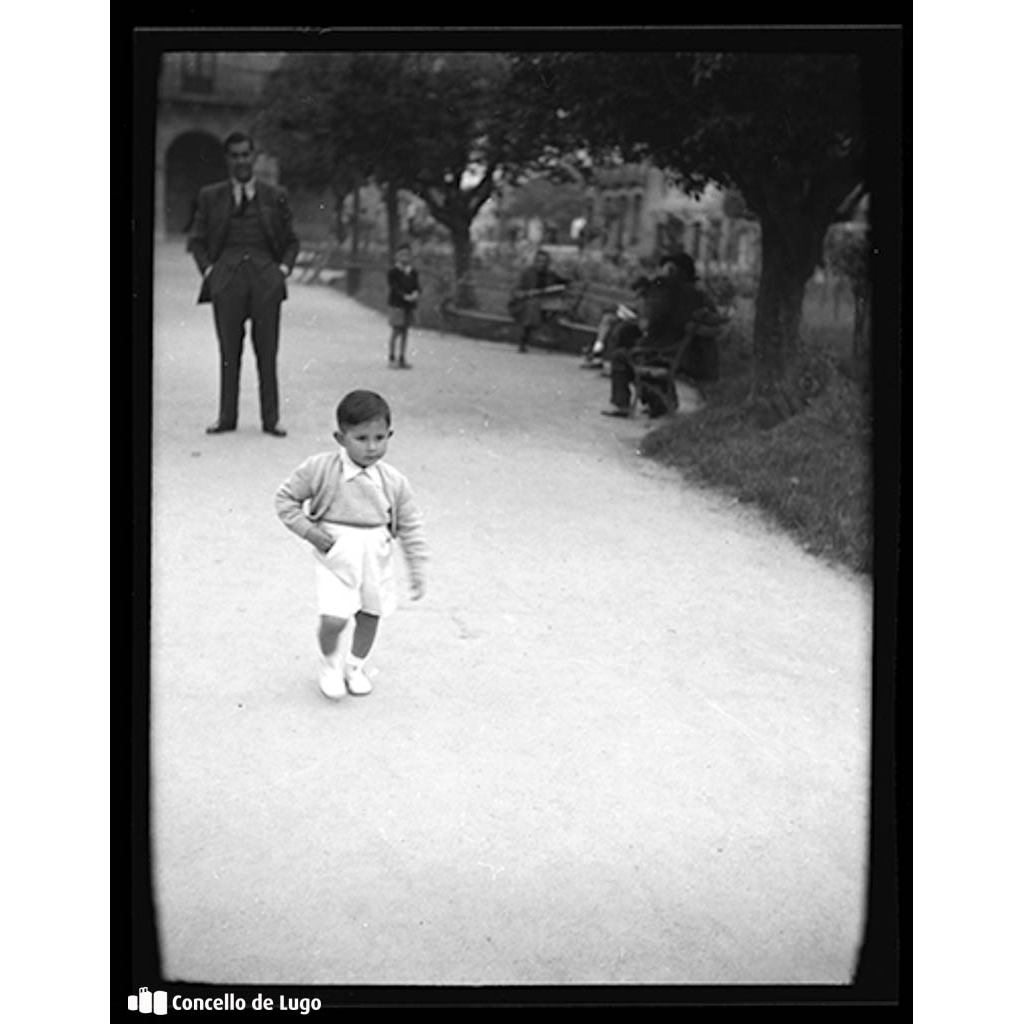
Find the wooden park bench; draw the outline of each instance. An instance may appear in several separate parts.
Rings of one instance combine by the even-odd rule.
[[[293,268],[294,280],[300,283],[314,283],[319,277],[333,244],[329,242],[312,242],[301,246]]]
[[[574,320],[573,316],[579,308],[588,286],[586,282],[574,282],[554,287],[545,294],[542,304],[542,321],[530,343],[536,346],[578,352],[592,344],[597,327]],[[459,308],[450,296],[441,301],[439,309],[446,326],[451,330],[470,336],[492,340],[515,341],[520,331],[519,323],[513,315],[514,303],[508,303],[513,308],[507,313],[493,313],[478,309]]]
[[[301,247],[294,266],[296,274],[295,280],[300,283],[312,284],[320,282],[327,283],[334,278],[344,276],[345,272],[344,256],[340,246],[336,241],[311,242]]]

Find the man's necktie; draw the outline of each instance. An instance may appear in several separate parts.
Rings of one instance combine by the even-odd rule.
[[[243,215],[246,211],[248,203],[248,197],[244,186],[240,191],[240,197],[238,205],[238,211],[239,215]]]

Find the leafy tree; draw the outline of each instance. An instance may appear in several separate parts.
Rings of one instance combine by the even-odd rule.
[[[406,188],[423,198],[432,216],[450,232],[453,249],[457,302],[473,306],[471,224],[502,176],[512,181],[535,150],[534,142],[516,130],[513,99],[507,91],[510,62],[503,55],[487,53],[302,53],[290,55],[269,84],[264,127],[286,157],[284,167],[310,185],[330,183],[338,192],[352,180],[373,178],[383,189],[392,249],[398,229],[398,191]]]
[[[359,189],[368,177],[366,163],[355,146],[356,126],[337,119],[334,99],[351,72],[352,55],[331,53],[289,54],[269,77],[264,89],[264,107],[257,121],[256,129],[264,143],[276,153],[283,179],[313,189],[330,190],[335,200],[335,235],[341,243],[346,233],[343,218],[344,202],[350,195],[354,197],[351,238],[353,256],[359,249]]]
[[[448,230],[452,240],[457,304],[473,307],[476,303],[471,280],[472,255],[471,224],[500,181],[514,182],[538,152],[534,140],[518,130],[515,101],[508,88],[511,65],[505,54],[467,53],[426,53],[414,55],[407,82],[410,95],[408,138],[414,141],[415,157],[411,160],[409,187],[424,200],[432,216]]]
[[[709,182],[738,190],[761,224],[762,266],[754,319],[754,380],[751,400],[763,423],[776,422],[799,408],[800,329],[805,285],[822,258],[822,242],[840,203],[862,180],[864,151],[860,69],[856,56],[838,54],[680,53],[615,53],[523,54],[516,59],[515,90],[524,108],[532,112],[534,134],[566,150],[584,149],[593,160],[648,160],[670,172],[683,187],[697,195]]]

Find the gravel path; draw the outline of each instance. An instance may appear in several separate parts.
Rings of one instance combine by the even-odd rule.
[[[412,372],[387,370],[385,318],[327,287],[295,285],[284,309],[280,364],[285,440],[259,433],[252,349],[244,355],[240,430],[220,437],[203,434],[216,415],[217,359],[210,309],[194,304],[199,278],[180,247],[161,246],[155,266],[152,691],[156,897],[166,978],[232,984],[846,983],[855,967],[865,893],[872,597],[866,583],[817,562],[750,513],[635,455],[644,423],[601,418],[608,383],[570,358],[417,330],[411,338]],[[396,428],[388,458],[410,477],[426,514],[433,555],[428,595],[384,623],[374,657],[375,693],[330,704],[315,689],[313,560],[273,514],[273,490],[302,457],[331,446],[332,408],[354,386],[381,390],[393,404]]]

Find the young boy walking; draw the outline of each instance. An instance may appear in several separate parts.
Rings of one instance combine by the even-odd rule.
[[[389,341],[389,367],[411,368],[406,358],[406,351],[408,332],[413,320],[419,296],[419,284],[418,273],[412,266],[411,247],[407,244],[401,244],[395,252],[395,264],[388,272],[389,293],[388,297],[389,319],[391,334]]]
[[[412,599],[420,599],[425,591],[424,567],[428,556],[422,517],[406,477],[383,459],[392,435],[390,407],[383,397],[372,391],[356,390],[343,397],[336,410],[338,449],[307,457],[279,487],[274,498],[277,514],[286,526],[313,546],[319,616],[319,687],[326,697],[338,700],[346,694],[364,695],[372,691],[363,666],[374,644],[380,619],[392,613],[397,605],[394,571],[394,540],[400,541],[408,566]],[[343,656],[339,641],[349,619],[355,620],[349,654]]]

